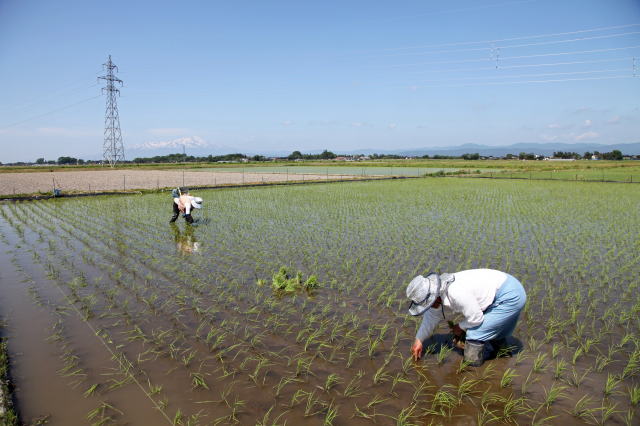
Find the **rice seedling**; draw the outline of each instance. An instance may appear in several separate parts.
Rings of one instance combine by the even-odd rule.
[[[353,378],[349,382],[345,387],[343,394],[346,397],[357,397],[364,394],[360,389],[360,381],[365,374],[363,370],[359,370]]]
[[[540,353],[536,358],[533,363],[532,371],[536,373],[541,373],[546,369],[547,365],[547,360],[546,362],[547,354],[545,353]]]
[[[191,377],[192,381],[193,389],[209,389],[209,387],[206,382],[203,375],[201,373],[193,372],[195,373],[191,373]]]
[[[83,394],[85,398],[91,396],[95,393],[99,386],[99,384],[92,384]]]
[[[532,378],[533,370],[534,369],[532,369],[524,380],[521,385],[521,393],[524,395],[528,393],[529,391],[530,386],[532,385],[540,379],[538,377]]]
[[[328,393],[330,390],[338,384],[342,382],[342,379],[337,374],[333,373],[332,373],[328,375],[324,385],[320,388],[323,390]]]
[[[631,405],[638,405],[640,402],[640,386],[636,385],[635,385],[628,388],[628,392],[629,398]]]
[[[573,355],[572,358],[572,364],[575,365],[580,357],[584,354],[584,348],[581,346],[575,350]]]
[[[385,362],[374,374],[372,379],[374,384],[377,385],[381,383],[383,383],[389,380],[391,376],[390,375],[386,370],[387,370],[387,365]]]
[[[271,414],[275,406],[276,405],[272,405],[262,417],[256,421],[256,426],[280,426],[279,420],[287,413],[286,411],[277,416],[272,420],[270,420]],[[286,419],[285,422],[281,424],[286,425]]]
[[[396,426],[410,426],[415,423],[411,423],[411,418],[414,417],[416,409],[416,404],[412,404],[402,409],[396,417],[391,418],[396,421]]]
[[[571,374],[566,377],[565,381],[572,386],[577,387],[579,387],[584,381],[587,376],[591,371],[591,368],[587,369],[581,374],[574,368],[576,367],[572,367]]]
[[[604,385],[603,393],[605,397],[611,396],[614,391],[615,388],[620,384],[621,380],[621,379],[609,373],[607,377],[606,381]]]
[[[425,410],[426,413],[448,418],[451,418],[454,408],[459,405],[459,401],[457,397],[451,393],[447,391],[440,389],[435,394],[433,397],[430,409]]]
[[[507,368],[504,372],[500,382],[500,388],[504,388],[511,385],[513,381],[514,378],[518,376],[515,372],[515,370],[511,368]]]
[[[103,401],[98,407],[88,413],[86,418],[90,421],[95,425],[101,425],[109,423],[112,423],[116,420],[112,417],[117,414],[122,416],[124,413],[108,403]]]
[[[338,414],[338,406],[335,405],[333,401],[327,405],[325,417],[323,421],[323,425],[325,426],[329,426],[333,425],[333,421],[334,421]]]
[[[596,423],[600,425],[605,425],[608,421],[612,415],[618,412],[616,409],[617,405],[616,403],[605,403],[605,400],[602,400],[602,405],[599,410],[600,416],[596,418]]]
[[[556,363],[554,367],[554,372],[553,376],[555,380],[558,380],[562,378],[563,374],[566,370],[567,368],[567,364],[565,360],[563,359],[559,359]]]
[[[632,409],[628,409],[623,420],[625,425],[628,426],[632,426],[634,423],[634,419],[635,415],[633,410]]]
[[[544,404],[547,409],[554,403],[559,399],[568,396],[564,391],[568,387],[553,383],[548,390],[545,388]]]
[[[446,345],[441,345],[436,357],[438,365],[439,364],[443,364],[446,360],[448,356],[453,350],[454,349]]]

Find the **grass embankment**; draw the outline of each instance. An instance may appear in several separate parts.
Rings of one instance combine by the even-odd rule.
[[[640,182],[640,165],[632,164],[618,167],[574,168],[552,169],[518,170],[505,171],[495,174],[495,177],[503,176],[517,178],[541,180],[562,180],[585,181],[618,182]]]
[[[9,376],[9,361],[7,347],[6,338],[2,337],[0,339],[0,424],[7,426],[18,425],[18,420],[17,415],[13,407],[12,394],[12,388]]]

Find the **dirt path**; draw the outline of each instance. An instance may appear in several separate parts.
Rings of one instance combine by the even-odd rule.
[[[74,171],[30,173],[8,173],[0,174],[0,195],[9,196],[16,194],[52,193],[54,187],[64,192],[81,192],[114,191],[144,189],[152,189],[183,186],[207,186],[253,184],[257,183],[311,180],[336,180],[349,179],[358,177],[346,175],[300,174],[240,172],[202,172],[171,170],[100,170],[96,171]]]

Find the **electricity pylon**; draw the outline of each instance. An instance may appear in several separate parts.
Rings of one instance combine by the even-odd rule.
[[[98,78],[106,81],[106,86],[102,88],[102,92],[107,94],[105,118],[104,138],[103,149],[103,158],[104,162],[108,162],[112,168],[118,163],[116,162],[125,160],[119,118],[119,114],[116,99],[116,93],[119,97],[120,90],[115,86],[118,82],[122,88],[123,82],[114,75],[114,69],[117,73],[118,69],[113,63],[110,54],[108,60],[103,66],[106,71],[106,75]]]

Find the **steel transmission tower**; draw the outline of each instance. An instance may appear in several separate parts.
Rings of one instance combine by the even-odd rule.
[[[123,82],[114,75],[114,69],[117,73],[118,69],[113,63],[110,54],[108,60],[103,66],[106,71],[106,75],[97,78],[105,80],[106,86],[101,89],[107,95],[106,106],[103,151],[103,160],[113,167],[120,161],[124,161],[124,149],[122,139],[119,118],[119,114],[116,99],[116,93],[119,97],[120,90],[116,87],[116,83],[122,86]]]

